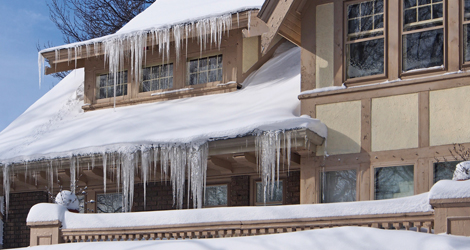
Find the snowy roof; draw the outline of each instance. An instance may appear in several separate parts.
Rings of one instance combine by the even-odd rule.
[[[326,126],[318,120],[305,116],[300,116],[300,102],[297,97],[300,89],[300,49],[286,45],[280,47],[276,55],[243,83],[244,89],[235,92],[167,101],[94,111],[84,113],[82,109],[84,73],[83,69],[75,70],[40,99],[0,133],[0,163],[9,163],[44,159],[105,152],[135,150],[142,145],[152,144],[205,142],[222,138],[233,138],[259,131],[282,129],[309,128],[322,137],[326,137]],[[168,1],[157,1],[164,3]]]
[[[176,25],[186,24],[221,16],[238,13],[250,10],[260,10],[265,0],[157,0],[145,10],[134,18],[116,33],[110,35],[81,42],[45,49],[40,52],[41,53],[79,46],[100,42],[118,37],[132,36],[136,33],[153,31],[157,30],[170,28]]]

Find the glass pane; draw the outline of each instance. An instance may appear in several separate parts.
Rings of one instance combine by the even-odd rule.
[[[213,56],[215,57],[210,57],[209,60],[209,69],[216,69],[217,67],[217,56]]]
[[[222,55],[219,55],[218,58],[218,68],[220,68],[221,69],[223,65],[223,62]]]
[[[361,18],[361,31],[368,31],[373,29],[373,17],[364,17],[366,18]]]
[[[165,78],[161,79],[160,83],[161,85],[160,84],[160,89],[168,89],[168,78]]]
[[[357,179],[355,170],[346,170],[344,171],[335,171],[327,172],[323,173],[322,177],[323,179],[321,183],[322,187],[321,201],[323,203],[339,202],[356,201],[356,179]]]
[[[421,5],[430,4],[431,2],[431,0],[418,0],[418,4]]]
[[[143,77],[143,81],[145,81],[151,79],[151,75],[152,71],[151,68],[144,68],[142,73]]]
[[[209,82],[213,82],[218,81],[217,74],[217,70],[212,70],[210,71],[209,72]]]
[[[208,59],[206,58],[202,58],[204,59],[200,59],[199,62],[199,71],[206,71],[208,68]]]
[[[382,13],[383,13],[383,0],[377,0],[379,1],[375,1],[375,7],[374,5],[375,11],[374,9],[375,14]]]
[[[446,180],[444,179],[451,180],[453,177],[453,175],[456,168],[456,165],[461,162],[459,161],[453,161],[449,162],[444,162],[434,163],[434,183],[438,182],[440,180]]]
[[[117,85],[116,88],[116,96],[122,96],[123,94],[123,85]]]
[[[107,95],[106,98],[114,97],[114,86],[108,86],[110,87],[106,87],[107,91]]]
[[[434,67],[443,65],[443,44],[444,38],[443,33],[443,29],[434,30],[409,34],[403,36],[403,71],[407,71],[415,69]]]
[[[404,7],[405,9],[416,6],[416,0],[404,0]]]
[[[352,4],[354,5],[349,5],[348,8],[348,19],[350,19],[355,18],[360,16],[360,4]]]
[[[223,77],[222,70],[223,69],[219,69],[217,75],[217,81],[222,81],[222,75]]]
[[[266,203],[274,203],[281,204],[283,200],[283,182],[281,179],[279,182],[279,186],[277,185],[277,181],[274,182],[274,187],[271,191],[271,187],[272,186],[268,185],[267,190]],[[265,192],[263,187],[262,182],[256,182],[256,202],[259,203],[264,203]]]
[[[227,205],[227,185],[219,185],[215,186],[208,186],[206,187],[205,198],[204,206],[218,206]]]
[[[143,82],[142,85],[142,90],[140,91],[144,92],[147,92],[152,90],[151,87],[151,82],[149,81],[145,81],[147,82]]]
[[[101,75],[99,78],[100,83],[99,86],[101,87],[105,87],[107,84],[107,75]]]
[[[420,7],[418,10],[418,21],[423,21],[432,19],[431,18],[431,6],[423,6],[425,7]]]
[[[348,21],[348,34],[352,34],[360,32],[360,19],[353,19]]]
[[[466,21],[470,20],[470,0],[465,0],[464,3],[464,20]]]
[[[408,166],[384,167],[375,169],[375,200],[404,197],[414,195],[414,168],[413,164]]]
[[[203,72],[198,74],[198,84],[208,83],[206,82],[208,82],[207,75],[207,71]]]
[[[373,1],[367,1],[369,2],[365,2],[361,3],[361,16],[367,16],[372,15],[374,10],[373,5]]]
[[[433,7],[433,18],[439,18],[443,17],[443,5],[441,4],[434,4]]]
[[[106,97],[106,88],[100,88],[99,91],[99,99],[107,98]]]
[[[463,33],[464,33],[463,37],[464,41],[464,60],[467,61],[465,62],[470,61],[470,25],[464,25]]]
[[[193,85],[197,84],[197,74],[191,74],[189,78],[189,85]]]
[[[408,9],[410,10],[405,10],[404,15],[404,22],[405,26],[407,24],[413,23],[417,21],[416,9]]]
[[[374,18],[374,28],[377,29],[382,28],[384,27],[383,20],[383,15],[376,15]]]
[[[122,212],[122,195],[120,194],[115,193],[111,194],[97,194],[97,198],[96,202],[97,210],[98,213],[113,213]]]
[[[353,78],[372,75],[383,74],[384,72],[384,43],[382,38],[373,40],[349,44],[347,47],[348,58],[347,67],[347,78]]]
[[[198,71],[198,61],[197,59],[195,60],[191,60],[189,64],[190,73],[194,73]]]
[[[167,88],[172,88],[173,86],[173,77],[170,77],[168,81],[168,85]]]

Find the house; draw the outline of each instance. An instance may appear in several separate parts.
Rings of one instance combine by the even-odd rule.
[[[438,180],[451,178],[455,165],[451,153],[456,142],[469,147],[470,134],[464,125],[470,120],[466,64],[465,2],[456,1],[402,1],[316,1],[294,0],[192,2],[159,0],[115,34],[83,42],[61,46],[40,52],[40,64],[47,60],[46,74],[75,69],[72,73],[28,110],[0,134],[0,161],[3,167],[3,185],[10,213],[5,230],[19,232],[8,220],[25,219],[25,213],[13,210],[27,197],[36,197],[33,202],[48,200],[43,185],[56,194],[60,185],[75,192],[86,191],[80,196],[85,212],[147,211],[202,207],[307,204],[375,200],[404,197],[427,192]]]

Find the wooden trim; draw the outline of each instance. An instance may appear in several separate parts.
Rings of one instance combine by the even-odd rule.
[[[425,147],[429,147],[430,141],[430,126],[429,115],[430,117],[429,110],[429,91],[418,92],[418,108],[419,112],[418,125],[419,129],[418,132],[418,136],[419,140],[418,145],[420,148]]]
[[[345,77],[344,70],[345,72],[345,60],[344,45],[345,29],[343,28],[344,24],[343,21],[345,13],[343,4],[336,1],[332,4],[334,4],[334,58],[334,86],[341,86],[344,81]]]
[[[448,43],[446,47],[447,51],[446,55],[449,55],[448,59],[448,67],[447,67],[449,71],[459,71],[460,67],[461,58],[463,58],[460,47],[461,42],[460,35],[461,28],[460,22],[461,18],[461,13],[459,10],[461,0],[447,0],[447,17],[448,15],[447,24],[447,39]]]

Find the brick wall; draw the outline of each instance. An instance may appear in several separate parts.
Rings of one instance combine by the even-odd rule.
[[[296,172],[292,172],[288,173],[288,177],[286,179],[286,187],[285,204],[300,204],[300,171],[294,171]]]
[[[8,219],[5,218],[4,225],[4,241],[3,248],[10,248],[25,247],[29,246],[30,238],[30,231],[26,224],[26,219],[30,209],[34,205],[43,202],[48,202],[48,196],[47,192],[30,192],[28,193],[20,193],[10,194],[10,201],[9,208]]]
[[[233,176],[231,179],[230,187],[229,188],[230,192],[229,196],[230,200],[230,205],[233,206],[249,206],[250,204],[250,176]]]

